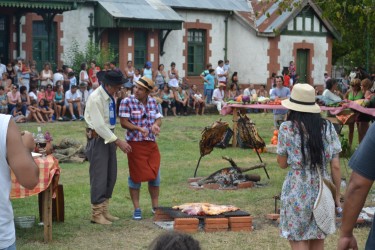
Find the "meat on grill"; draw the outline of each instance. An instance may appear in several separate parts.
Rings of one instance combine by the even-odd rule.
[[[198,215],[202,216],[207,215],[218,215],[226,212],[230,212],[239,210],[240,209],[236,207],[231,205],[219,205],[207,203],[185,203],[185,204],[174,206],[173,209],[178,209],[185,213],[189,215]]]

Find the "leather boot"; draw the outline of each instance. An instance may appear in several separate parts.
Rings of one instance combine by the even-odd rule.
[[[106,199],[104,203],[103,201],[103,215],[105,218],[106,219],[112,222],[119,220],[119,218],[114,216],[109,213],[109,199]]]
[[[92,211],[91,222],[94,223],[105,225],[113,224],[112,223],[112,222],[106,219],[103,215],[103,204],[105,203],[100,203],[102,204],[92,204]]]

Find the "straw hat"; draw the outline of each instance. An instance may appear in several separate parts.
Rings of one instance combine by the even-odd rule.
[[[282,101],[282,106],[283,106],[291,110],[302,112],[311,113],[320,113],[321,111],[320,107],[316,104],[315,99],[315,90],[311,85],[304,83],[300,84],[298,84],[294,85],[291,94],[290,98]]]
[[[150,91],[152,91],[154,87],[155,86],[153,81],[150,79],[144,76],[142,77],[137,81],[135,83],[140,86],[145,88],[146,89]]]
[[[218,87],[226,87],[226,84],[222,82],[219,82]]]

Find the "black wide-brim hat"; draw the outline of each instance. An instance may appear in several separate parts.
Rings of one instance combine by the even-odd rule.
[[[110,85],[120,85],[124,84],[127,80],[120,71],[108,70],[110,71],[100,71],[97,73],[97,77],[100,83],[104,83]]]

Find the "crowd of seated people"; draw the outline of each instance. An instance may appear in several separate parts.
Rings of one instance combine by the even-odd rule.
[[[93,68],[90,68],[90,77],[88,76],[86,63],[82,63],[80,72],[77,75],[72,69],[65,65],[61,68],[56,69],[55,74],[52,70],[51,64],[47,62],[43,64],[43,68],[39,73],[36,67],[36,62],[19,59],[16,62],[7,64],[6,66],[0,63],[0,98],[0,113],[12,115],[15,122],[32,122],[43,123],[56,121],[73,120],[83,120],[83,114],[86,102],[89,95],[99,84],[96,79],[96,74],[100,69],[95,66],[95,61],[90,62]]]

